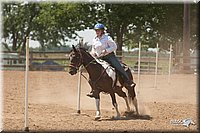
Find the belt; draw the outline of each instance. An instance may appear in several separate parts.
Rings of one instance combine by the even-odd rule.
[[[112,52],[108,54],[102,57],[108,57],[106,56],[114,55],[114,52]]]

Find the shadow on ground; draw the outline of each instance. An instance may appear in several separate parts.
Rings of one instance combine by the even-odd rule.
[[[106,121],[121,120],[137,120],[135,119],[139,120],[137,119],[144,120],[152,120],[152,117],[149,115],[139,115],[134,112],[126,112],[124,113],[123,113],[121,117],[117,118],[116,117],[106,118],[102,118],[98,120],[101,121]]]

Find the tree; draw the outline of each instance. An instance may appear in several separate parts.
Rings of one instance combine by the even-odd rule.
[[[139,42],[140,41],[144,44],[148,45],[149,46],[154,45],[155,47],[155,42],[159,39],[158,28],[160,26],[159,22],[160,16],[162,16],[163,12],[160,12],[160,7],[158,6],[153,5],[149,4],[99,4],[97,7],[99,10],[97,15],[99,19],[98,20],[106,24],[109,32],[111,36],[115,38],[118,46],[118,51],[122,51],[122,47],[124,44],[129,46],[130,47],[134,47],[134,44]]]
[[[84,22],[82,20],[83,14],[81,14],[81,11],[80,4],[70,3],[43,3],[45,4],[40,4],[40,8],[41,12],[37,18],[35,25],[35,28],[33,34],[33,38],[34,40],[38,40],[42,46],[43,47],[61,46],[65,44],[70,38],[75,39],[77,35],[75,31],[82,30],[85,28]]]
[[[128,27],[128,31],[125,35],[125,43],[126,45],[130,45],[130,39],[132,44],[130,47],[131,48],[136,47],[134,46],[138,47],[138,42],[141,42],[143,47],[146,48],[151,47],[155,47],[157,42],[159,42],[159,40],[161,36],[158,30],[161,26],[160,19],[162,19],[164,12],[161,6],[156,4],[157,5],[151,4],[145,4],[147,5],[141,4],[143,5],[138,5],[140,6],[139,9],[143,9],[142,11],[138,10],[138,12],[140,12],[135,18],[135,20],[131,23],[130,23]]]
[[[164,4],[162,5],[161,5],[164,12],[162,19],[160,19],[160,23],[163,25],[158,29],[160,34],[161,34],[161,37],[159,42],[160,46],[164,49],[168,49],[170,44],[172,44],[174,47],[176,43],[182,39],[183,31],[183,5],[181,4]]]
[[[85,21],[87,18],[85,14],[87,13],[83,11],[89,8],[81,4],[73,3],[58,3],[46,2],[44,3],[4,3],[3,6],[3,37],[5,41],[2,45],[9,45],[6,42],[12,43],[12,50],[15,51],[20,50],[24,51],[25,49],[26,37],[30,35],[30,39],[39,41],[43,49],[46,47],[59,46],[64,45],[66,41],[71,38],[74,39],[78,36],[75,31],[86,29],[84,20]]]
[[[32,31],[34,18],[37,16],[38,12],[36,3],[29,4],[13,3],[4,3],[3,6],[3,38],[6,40],[11,41],[12,45],[12,50],[15,51],[17,51],[21,46],[23,51],[25,49],[26,37],[29,36],[30,32]],[[4,45],[7,45],[5,42]]]
[[[198,18],[200,10],[199,9],[199,4],[191,4],[190,7],[190,22],[191,20],[190,29],[191,34],[190,39],[191,39],[190,46],[191,49],[197,49],[195,48],[199,47],[200,44],[198,43],[199,35],[200,37],[199,32],[199,27],[200,29],[199,24],[199,20]]]
[[[184,5],[182,4],[174,4],[176,5],[168,4],[164,4],[162,5],[161,5],[164,11],[164,13],[162,19],[160,19],[160,22],[162,25],[158,30],[161,36],[160,43],[162,48],[167,49],[168,49],[170,44],[172,44],[174,49],[180,49],[179,51],[174,50],[174,54],[181,54],[178,52],[182,52],[183,48],[182,44],[183,40],[183,20],[184,8],[183,10]],[[194,4],[191,5],[190,20],[190,35],[191,43],[189,47],[193,49],[197,45],[197,41],[198,31],[197,33],[198,25],[197,18],[198,9],[198,5]],[[176,53],[177,52],[179,53]]]
[[[81,3],[46,2],[42,3],[3,3],[3,38],[10,41],[12,44],[12,50],[19,50],[20,47],[23,51],[25,47],[25,40],[26,36],[30,36],[30,39],[39,41],[42,47],[42,48],[51,47],[58,47],[64,45],[70,38],[75,39],[78,37],[76,31],[87,29],[93,29],[93,27],[97,22],[101,22],[106,25],[108,33],[116,40],[118,47],[118,51],[122,51],[122,46],[135,47],[139,41],[147,47],[155,47],[156,43],[159,43],[162,48],[167,49],[169,44],[175,44],[178,42],[182,41],[183,23],[183,5],[179,4],[171,5],[173,4],[115,4],[105,3],[107,4],[99,3]],[[198,24],[193,24],[190,30],[196,34],[190,34],[195,46],[196,37],[198,37],[196,28]],[[198,12],[195,5],[191,9],[191,13]],[[192,23],[198,17],[191,17]],[[3,45],[7,45],[5,42]]]

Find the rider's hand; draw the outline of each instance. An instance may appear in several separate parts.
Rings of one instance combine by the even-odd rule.
[[[108,52],[105,50],[104,50],[102,51],[102,55],[104,55]]]
[[[90,53],[95,59],[97,56],[98,55],[94,52],[90,52]]]

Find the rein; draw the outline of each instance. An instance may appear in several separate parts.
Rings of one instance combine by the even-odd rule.
[[[82,69],[79,69],[79,67],[81,66],[80,64],[83,62],[81,61],[81,63],[79,63],[77,66],[75,66],[71,64],[69,65],[69,67],[72,67],[75,68],[77,70],[77,72],[80,72]],[[85,68],[87,68],[92,62],[95,61],[95,59],[92,60],[92,61],[91,61],[87,65],[85,65]],[[82,60],[82,59],[81,59]],[[80,66],[79,65],[80,65]],[[78,67],[79,66],[79,67]]]
[[[83,57],[79,49],[79,54],[80,54],[80,61],[79,61],[79,64],[77,66],[75,66],[72,64],[69,65],[71,67],[75,68],[77,70],[77,72],[81,72],[81,74],[86,80],[89,81],[88,78],[84,74],[82,74],[82,70],[83,70],[83,68],[79,69],[81,67],[81,65],[83,65]],[[103,75],[108,67],[103,70],[103,72],[100,74],[99,78],[97,80],[94,81],[94,83],[97,83],[97,81],[99,81],[101,79],[102,75]],[[95,58],[86,65],[84,67],[87,68],[93,61],[97,60]],[[80,65],[80,66],[79,65]],[[79,66],[79,67],[78,66]]]

